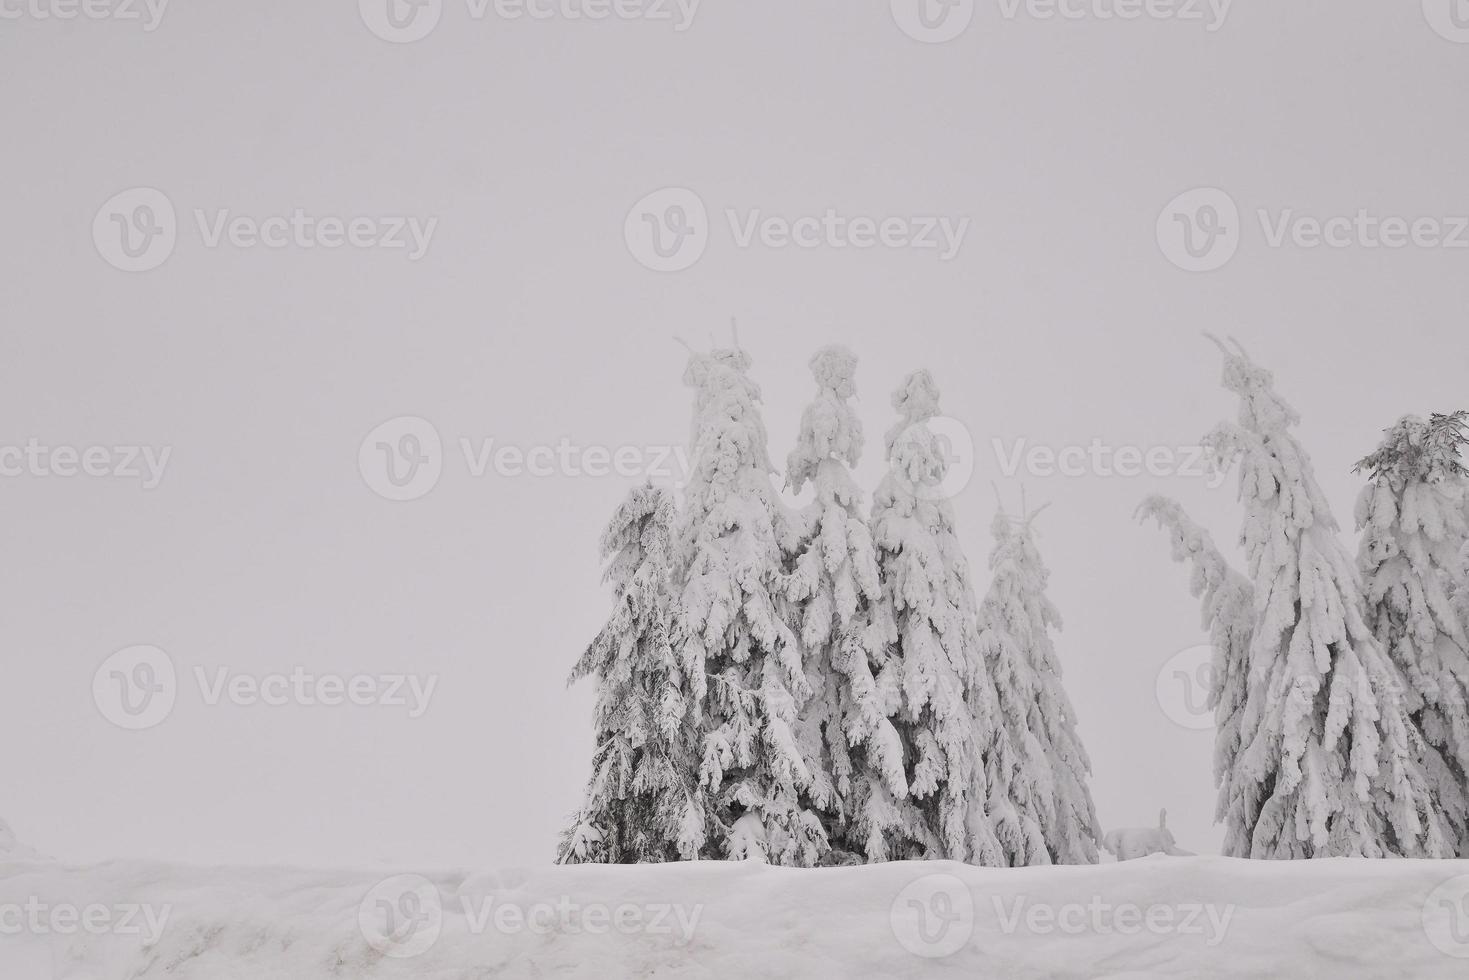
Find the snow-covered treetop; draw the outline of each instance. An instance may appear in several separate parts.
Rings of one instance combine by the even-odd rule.
[[[1282,431],[1300,422],[1299,414],[1275,391],[1273,373],[1256,364],[1238,342],[1231,340],[1234,350],[1230,349],[1216,338],[1209,336],[1224,355],[1222,383],[1224,387],[1240,396],[1240,422],[1247,428],[1262,433],[1276,433]]]
[[[745,374],[752,362],[748,353],[737,349],[716,349],[706,354],[691,351],[683,377],[684,384],[696,391],[691,444],[699,454],[715,453],[723,461],[717,466],[713,460],[696,460],[696,468],[703,470],[705,479],[732,475],[735,469],[753,465],[766,474],[774,471],[768,456],[766,431],[755,405],[761,400],[761,389]]]
[[[925,368],[910,373],[891,396],[891,404],[900,417],[887,433],[885,443],[890,455],[895,443],[909,428],[940,415],[940,391],[931,373]]]
[[[739,348],[716,348],[706,353],[701,353],[689,348],[689,357],[682,380],[686,387],[701,389],[709,382],[712,373],[724,369],[731,371],[740,376],[745,376],[752,365],[752,359],[748,353]]]
[[[788,456],[787,481],[793,492],[799,493],[807,481],[813,481],[823,461],[833,459],[855,467],[859,461],[863,443],[862,423],[847,401],[856,394],[854,376],[858,358],[848,349],[838,344],[821,348],[810,359],[809,365],[819,387],[817,397],[803,412],[797,443]]]
[[[856,388],[854,379],[858,358],[851,350],[841,345],[828,345],[815,352],[808,363],[813,375],[822,389],[829,389],[839,398],[850,398],[856,396]]]
[[[1437,482],[1446,478],[1466,475],[1463,457],[1469,447],[1469,412],[1460,411],[1448,415],[1433,414],[1428,422],[1414,415],[1405,416],[1387,430],[1383,441],[1377,450],[1360,461],[1355,468],[1356,472],[1368,471],[1375,480],[1384,477],[1398,484],[1414,481]]]

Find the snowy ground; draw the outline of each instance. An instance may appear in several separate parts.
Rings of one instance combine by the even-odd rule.
[[[249,980],[416,977],[450,980],[497,977],[735,977],[849,978],[930,977],[1370,977],[1469,977],[1469,862],[1339,861],[1276,863],[1157,857],[1101,867],[994,871],[941,862],[805,871],[716,862],[645,867],[537,867],[478,874],[443,873],[420,877],[288,869],[197,868],[131,861],[78,868],[27,860],[0,863],[0,977],[6,980]]]

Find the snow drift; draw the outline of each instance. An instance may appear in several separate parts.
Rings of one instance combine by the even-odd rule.
[[[628,866],[554,866],[425,876],[271,868],[199,868],[131,861],[76,868],[28,859],[0,862],[0,976],[8,980],[303,980],[407,977],[464,980],[498,977],[680,978],[1101,977],[1462,977],[1469,973],[1469,862],[1329,859],[1291,863],[1159,856],[1116,865],[999,870],[948,863],[895,863],[825,870],[781,869],[745,861]]]

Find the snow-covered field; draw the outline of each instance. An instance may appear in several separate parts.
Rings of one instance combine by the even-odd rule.
[[[631,867],[542,867],[418,876],[271,868],[198,868],[132,861],[77,868],[34,860],[0,863],[0,976],[7,980],[248,980],[415,977],[449,980],[496,977],[760,977],[825,978],[963,976],[1006,978],[1129,977],[1464,977],[1469,974],[1469,862],[1317,860],[1286,863],[1155,857],[1119,865],[992,871],[950,863],[899,863],[827,870],[792,870],[723,862]]]

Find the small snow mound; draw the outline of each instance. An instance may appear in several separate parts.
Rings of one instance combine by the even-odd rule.
[[[39,857],[36,851],[32,848],[19,842],[13,830],[5,820],[0,819],[0,861],[33,860]]]

